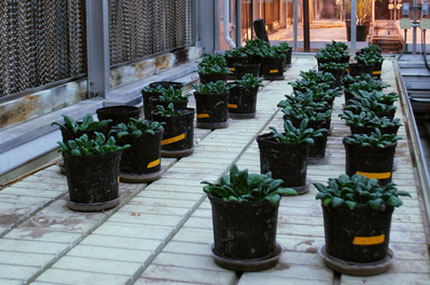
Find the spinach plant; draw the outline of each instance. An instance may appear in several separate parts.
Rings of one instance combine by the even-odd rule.
[[[348,64],[346,63],[330,62],[326,62],[328,63],[321,63],[319,68],[323,71],[334,70],[345,70],[348,66]]]
[[[280,179],[272,179],[270,172],[266,174],[249,174],[247,169],[240,171],[236,165],[234,164],[230,169],[229,175],[224,175],[219,181],[219,183],[213,183],[205,181],[200,183],[207,185],[202,188],[204,192],[229,202],[236,202],[261,201],[266,200],[274,206],[278,205],[282,195],[297,195],[297,193],[294,189],[288,188],[281,188],[280,185],[284,182]]]
[[[232,58],[247,58],[248,56],[243,47],[239,47],[231,50],[226,50],[224,53],[224,57],[227,58],[231,59]]]
[[[101,128],[109,124],[113,120],[110,120],[94,121],[92,115],[90,114],[86,114],[80,123],[75,121],[70,117],[66,115],[62,115],[62,116],[64,120],[64,124],[57,122],[55,122],[51,123],[51,126],[56,125],[60,127],[61,129],[66,130],[72,130],[74,134],[75,133],[79,131],[87,131],[96,130]]]
[[[116,145],[115,137],[111,136],[106,140],[105,136],[101,133],[95,132],[96,136],[94,139],[89,140],[88,135],[84,134],[80,137],[73,140],[70,140],[66,143],[61,142],[57,142],[60,147],[58,151],[62,153],[67,154],[73,156],[82,156],[101,155],[110,153],[122,150],[131,147],[128,144],[121,146]]]
[[[319,122],[329,120],[331,119],[332,110],[328,110],[324,112],[316,112],[313,107],[307,106],[306,106],[289,105],[282,109],[283,114],[284,112],[284,117],[291,119],[294,119],[300,121],[307,119],[310,121]]]
[[[163,88],[161,92],[161,96],[159,96],[159,100],[163,102],[172,102],[181,101],[187,99],[192,94],[182,94],[182,90],[180,89],[175,89],[171,86],[168,88]]]
[[[336,80],[336,79],[331,73],[322,71],[310,70],[306,72],[304,71],[300,71],[300,77],[305,80],[309,81],[314,82],[317,84],[320,83],[333,84]]]
[[[228,93],[231,86],[227,85],[225,82],[220,80],[221,81],[214,82],[210,82],[206,84],[201,83],[197,85],[197,84],[192,85],[195,89],[197,93],[204,94],[223,94]]]
[[[362,97],[353,97],[355,98],[348,101],[348,105],[346,106],[346,110],[350,110],[358,114],[358,113],[372,111],[376,113],[381,113],[390,112],[397,109],[397,107],[393,105],[389,105],[382,103],[381,103],[376,100],[370,98]]]
[[[297,91],[295,96],[289,95],[285,95],[286,100],[281,100],[278,104],[277,106],[283,108],[287,107],[288,106],[294,105],[300,108],[305,107],[305,106],[312,107],[314,111],[319,112],[325,112],[330,107],[327,101],[314,101],[313,95],[311,91],[304,93]]]
[[[350,176],[343,174],[336,178],[329,178],[327,187],[320,183],[314,183],[314,185],[319,192],[316,196],[316,199],[322,200],[323,206],[335,208],[345,206],[352,210],[359,205],[367,205],[376,210],[384,209],[387,206],[398,207],[402,205],[402,200],[397,196],[407,196],[411,197],[409,193],[405,191],[398,191],[398,190],[393,183],[389,183],[384,186],[379,185],[377,179],[369,179],[364,176],[357,174]]]
[[[345,120],[346,120],[347,125],[352,126],[372,128],[377,128],[381,129],[389,127],[402,126],[399,118],[390,119],[387,117],[379,117],[373,112],[364,112],[364,111],[359,114],[355,114],[350,111],[346,110],[338,116]]]
[[[256,77],[253,74],[247,73],[243,75],[241,79],[240,79],[235,82],[235,86],[242,88],[247,88],[254,89],[263,86],[262,81],[263,83],[263,79]]]
[[[375,131],[370,133],[370,135],[366,134],[356,134],[349,136],[345,137],[345,142],[351,144],[355,145],[359,145],[365,147],[383,148],[387,146],[391,145],[396,142],[402,138],[394,134],[382,134],[379,128],[376,128]]]
[[[295,128],[290,120],[284,120],[284,132],[280,133],[273,127],[268,127],[271,131],[272,138],[278,142],[287,143],[301,143],[314,144],[314,138],[321,137],[327,132],[327,129],[322,128],[317,130],[308,127],[309,119],[304,119],[300,124],[299,128]]]
[[[165,116],[174,116],[182,114],[182,112],[174,109],[174,105],[175,104],[171,103],[165,108],[165,107],[161,105],[157,105],[154,113],[158,115]]]
[[[109,133],[110,134],[115,134],[119,138],[126,136],[130,136],[136,138],[140,138],[143,134],[147,134],[154,135],[158,131],[163,130],[163,124],[155,121],[141,120],[135,118],[131,118],[127,124],[123,123],[118,124],[118,125],[113,127]]]

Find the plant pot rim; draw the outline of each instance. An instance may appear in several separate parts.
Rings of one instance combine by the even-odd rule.
[[[383,203],[381,209],[375,209],[371,207],[367,204],[357,204],[353,210],[352,210],[344,204],[338,207],[334,208],[331,206],[330,205],[324,206],[322,200],[321,203],[321,207],[327,209],[338,210],[346,210],[352,212],[367,212],[371,211],[378,212],[384,212],[394,210],[394,208],[393,206],[389,206]]]
[[[379,149],[383,149],[391,147],[395,147],[397,145],[398,141],[397,141],[393,143],[388,144],[381,148],[379,147],[367,146],[363,146],[358,144],[354,144],[346,142],[346,138],[349,138],[353,136],[351,135],[347,135],[349,136],[345,136],[342,141],[344,143],[342,144],[352,145],[363,148]]]
[[[224,201],[223,199],[213,195],[209,193],[207,193],[207,195],[210,201],[215,203],[233,207],[243,206],[254,207],[262,207],[260,206],[267,207],[265,206],[274,207],[279,207],[279,202],[277,206],[273,206],[270,202],[264,199],[263,200],[251,201],[245,201],[241,202],[233,201]]]
[[[152,114],[152,116],[158,116],[170,118],[173,117],[177,117],[186,115],[193,114],[195,113],[195,109],[191,108],[178,108],[180,109],[176,109],[176,111],[180,111],[181,113],[182,114],[172,115],[166,115],[156,114],[157,111],[155,110],[151,112]]]
[[[194,91],[194,97],[195,95],[202,96],[222,96],[229,95],[229,94],[228,90],[226,93],[200,93],[196,91],[195,93]]]
[[[302,146],[303,145],[307,146],[308,144],[304,142],[297,143],[297,142],[286,143],[284,142],[279,142],[274,139],[271,133],[265,133],[258,136],[257,137],[257,141],[265,142],[278,145],[298,146]]]
[[[118,150],[118,151],[106,153],[104,154],[84,155],[80,156],[76,156],[65,153],[63,153],[63,158],[66,159],[83,158],[81,159],[88,158],[98,158],[108,156],[116,156],[118,153],[121,154],[123,150]]]
[[[159,130],[153,131],[155,132],[154,135],[146,133],[141,133],[143,134],[139,137],[136,137],[129,134],[122,137],[120,138],[125,138],[140,139],[144,137],[145,136],[152,136],[157,135],[164,132],[164,129]],[[118,139],[120,139],[119,137]]]

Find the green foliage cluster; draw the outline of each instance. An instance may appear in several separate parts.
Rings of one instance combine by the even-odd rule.
[[[135,118],[131,118],[127,124],[121,123],[113,127],[109,133],[110,134],[115,134],[119,138],[126,136],[130,136],[136,138],[140,138],[143,134],[147,134],[154,135],[158,131],[163,130],[163,124],[155,121],[141,120]]]
[[[239,47],[234,49],[228,50],[227,49],[224,53],[224,57],[227,58],[247,58],[248,56],[248,55],[243,47]]]
[[[198,65],[197,71],[199,74],[210,75],[218,74],[227,75],[231,73],[231,72],[227,66],[227,63],[223,55],[219,54],[210,55],[205,53],[202,59],[202,60]]]
[[[349,85],[344,87],[345,91],[358,95],[360,90],[370,92],[375,90],[377,91],[381,91],[389,86],[389,85],[382,84],[381,80],[374,79],[373,77],[367,81],[365,80],[361,80],[352,82],[348,84]]]
[[[288,188],[281,188],[280,185],[284,182],[280,179],[273,179],[270,172],[266,174],[249,174],[247,169],[240,171],[236,165],[233,165],[230,169],[230,174],[222,177],[218,183],[212,183],[205,181],[201,183],[207,185],[202,188],[204,192],[216,197],[223,199],[225,201],[234,202],[263,201],[265,200],[269,202],[274,206],[278,205],[282,195],[297,195],[297,193],[294,189]]]
[[[317,130],[308,127],[309,119],[305,119],[301,121],[299,128],[295,128],[290,120],[284,120],[284,133],[279,133],[275,127],[268,127],[271,131],[272,138],[278,142],[287,143],[301,143],[314,144],[314,138],[321,137],[327,132],[327,129],[322,128]]]
[[[328,108],[329,110],[329,105],[327,101],[316,101],[314,100],[312,92],[301,93],[297,92],[299,94],[295,96],[289,95],[285,95],[286,100],[281,100],[278,104],[277,106],[282,108],[286,108],[288,106],[295,106],[299,108],[309,107],[311,108],[316,112],[325,112]]]
[[[346,110],[339,115],[342,119],[346,120],[347,125],[352,126],[372,128],[377,128],[381,129],[389,127],[402,126],[399,118],[390,119],[387,117],[379,117],[373,112],[364,112],[364,111],[359,114],[355,114],[350,111]]]
[[[275,46],[275,50],[276,49],[278,53],[286,53],[290,51],[292,51],[292,46],[291,48],[287,42],[280,42],[278,46]]]
[[[377,98],[376,98],[370,93],[364,91],[360,91],[360,97],[355,96],[354,99],[349,100],[345,110],[350,110],[355,113],[358,114],[364,111],[365,112],[371,111],[377,113],[382,113],[389,112],[397,109],[397,107],[393,105],[388,105],[382,102],[379,102]],[[378,92],[374,91],[372,92]]]
[[[73,156],[82,156],[101,155],[110,153],[122,150],[130,147],[130,145],[118,146],[116,143],[115,139],[112,135],[106,140],[105,136],[101,133],[95,132],[97,138],[89,140],[88,135],[84,134],[80,137],[73,140],[70,140],[66,143],[61,142],[57,142],[60,147],[58,151],[64,154],[67,154]]]
[[[179,110],[175,110],[174,105],[175,104],[171,103],[165,108],[165,107],[161,105],[157,105],[155,110],[154,113],[158,115],[165,116],[173,116],[180,115],[183,113]]]
[[[165,102],[172,102],[181,101],[187,99],[192,94],[182,94],[183,89],[174,89],[173,86],[168,87],[170,88],[162,88],[161,93],[161,94],[159,97],[160,101]]]
[[[256,56],[263,56],[263,52],[270,47],[270,44],[267,42],[257,38],[256,38],[252,40],[246,40],[246,44],[244,48],[245,52],[249,55]]]
[[[322,71],[335,70],[345,70],[348,66],[348,64],[346,63],[340,63],[332,61],[331,62],[323,63],[321,63],[319,67]]]
[[[361,74],[356,76],[346,75],[343,79],[343,84],[345,88],[348,88],[351,84],[362,81],[367,82],[373,81],[377,81],[382,85],[381,81],[376,79],[371,75],[367,73],[363,73]]]
[[[411,196],[407,191],[398,191],[398,190],[393,183],[389,183],[384,186],[379,185],[377,179],[368,179],[364,176],[356,174],[350,177],[347,175],[343,174],[336,178],[329,178],[327,187],[320,183],[314,183],[314,185],[319,192],[316,196],[316,199],[322,200],[322,204],[327,207],[337,208],[345,205],[352,210],[359,205],[367,205],[376,210],[382,210],[387,206],[398,207],[402,205],[402,201],[398,196]]]
[[[394,134],[382,134],[379,128],[375,128],[375,131],[369,134],[355,134],[344,138],[345,142],[349,144],[358,145],[365,147],[384,148],[395,143],[402,138]]]
[[[235,85],[236,86],[242,88],[247,88],[254,89],[263,86],[262,81],[263,83],[263,79],[256,77],[252,74],[248,73],[246,73],[238,80],[236,80]]]
[[[381,63],[383,61],[383,57],[381,53],[381,50],[378,45],[369,45],[368,47],[361,49],[360,53],[355,57],[358,63],[362,63],[366,65],[373,65],[377,63]]]
[[[341,42],[332,41],[332,43],[331,44],[327,44],[325,48],[321,49],[316,55],[317,60],[325,62],[339,62],[348,57],[349,56],[347,48],[347,45]]]
[[[311,70],[304,72],[306,71],[300,71],[300,77],[305,80],[314,82],[318,84],[319,83],[324,83],[333,84],[336,80],[336,79],[332,74],[328,72],[312,70],[311,68]]]
[[[159,93],[161,94],[165,88],[164,88],[160,85],[159,85],[155,87],[151,87],[148,85],[143,88],[143,92],[150,93]]]
[[[310,121],[319,122],[323,121],[330,120],[332,112],[332,110],[328,110],[324,112],[316,112],[312,107],[306,106],[289,105],[282,109],[282,111],[284,114],[284,118],[293,119],[300,121],[306,119]]]
[[[225,82],[220,80],[221,81],[214,82],[210,82],[206,84],[201,84],[203,83],[197,84],[199,85],[195,84],[192,85],[196,92],[202,94],[224,94],[228,93],[231,86],[227,85]]]
[[[80,123],[75,121],[70,117],[66,115],[62,115],[62,116],[64,120],[64,124],[57,122],[55,122],[51,123],[52,126],[55,125],[59,126],[61,129],[66,130],[72,130],[74,134],[75,133],[79,131],[86,131],[97,130],[102,128],[111,122],[113,121],[111,120],[94,121],[92,115],[90,114],[86,114]]]

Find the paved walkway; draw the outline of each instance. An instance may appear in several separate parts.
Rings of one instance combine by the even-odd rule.
[[[335,274],[324,266],[316,250],[324,241],[324,235],[320,202],[315,200],[316,190],[312,187],[309,194],[282,199],[279,214],[278,239],[287,249],[276,268],[262,272],[238,275],[215,265],[208,251],[208,244],[213,240],[210,205],[199,183],[204,180],[215,181],[226,172],[231,164],[235,163],[254,172],[259,172],[259,158],[255,137],[269,126],[282,126],[282,118],[276,105],[291,89],[286,83],[297,78],[299,71],[314,68],[316,63],[313,57],[294,58],[293,66],[287,71],[285,81],[265,82],[265,87],[259,92],[257,117],[252,120],[232,120],[229,128],[211,131],[196,129],[197,146],[194,154],[178,161],[174,159],[163,159],[162,164],[170,168],[161,179],[151,184],[119,184],[123,194],[120,206],[102,213],[84,213],[72,212],[66,208],[64,199],[67,194],[66,178],[60,175],[56,166],[44,169],[0,191],[0,284],[190,284],[388,284],[430,284],[430,267],[423,222],[420,206],[417,181],[411,159],[405,127],[400,128],[399,134],[405,138],[398,145],[396,155],[400,162],[393,178],[401,189],[410,191],[412,199],[405,198],[403,207],[396,209],[393,216],[391,240],[390,246],[397,252],[397,258],[388,273],[372,277],[357,277]],[[343,98],[337,98],[332,119],[333,130],[327,145],[328,164],[308,167],[308,177],[315,182],[326,182],[329,177],[335,177],[344,172],[344,151],[341,142],[342,137],[349,134],[349,130],[337,116],[342,110]],[[384,63],[383,79],[395,91],[395,82],[392,62],[387,59]],[[402,118],[401,107],[396,116]]]

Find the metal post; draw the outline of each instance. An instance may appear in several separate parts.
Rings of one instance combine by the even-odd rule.
[[[351,29],[350,33],[351,37],[351,51],[353,55],[355,54],[356,50],[356,23],[357,5],[357,0],[352,0],[351,3]]]
[[[108,12],[108,0],[86,0],[87,52],[88,74],[87,88],[89,97],[101,96],[108,99],[110,91],[110,66],[109,43]]]
[[[303,0],[303,23],[304,21],[303,29],[304,49],[305,52],[309,52],[310,50],[310,36],[309,13],[309,0]]]
[[[240,0],[236,0],[236,14],[235,18],[236,24],[236,37],[235,39],[237,48],[238,47],[240,47],[242,43],[242,37],[241,28],[242,30],[241,23],[241,17],[242,11],[241,6],[241,2]]]
[[[298,0],[294,0],[294,11],[293,28],[293,37],[294,35],[293,43],[293,47],[295,52],[297,52],[297,48],[298,48],[297,44],[298,36]]]
[[[417,51],[417,25],[413,25],[413,47],[412,54],[415,55],[416,55]],[[417,9],[418,5],[417,0],[413,0],[412,8],[413,14],[413,22],[414,24],[417,23],[417,15],[418,11]]]

